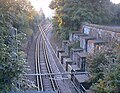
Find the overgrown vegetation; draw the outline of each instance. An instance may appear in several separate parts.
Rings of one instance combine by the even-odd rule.
[[[74,31],[78,31],[80,26],[82,22],[86,22],[94,24],[98,24],[111,25],[116,25],[120,24],[120,4],[116,5],[110,2],[110,0],[53,0],[49,6],[51,9],[55,10],[55,16],[53,18],[53,30],[57,36],[58,35],[60,38],[64,39],[68,39],[69,32]]]
[[[56,35],[62,39],[68,39],[69,37],[69,33],[73,31],[78,31],[80,26],[83,22],[86,22],[94,24],[107,25],[120,25],[120,4],[114,4],[109,1],[111,0],[52,0],[51,4],[48,6],[52,9],[55,10],[55,14],[53,18],[53,30]],[[99,51],[96,52],[90,55],[89,56],[88,58],[89,70],[92,76],[91,80],[92,82],[92,86],[91,88],[97,93],[120,93],[120,43],[114,40],[110,41],[112,42],[108,42],[108,45],[107,45]],[[70,48],[74,45],[72,45],[68,47]]]
[[[79,44],[80,46],[80,42],[78,41],[74,41],[76,42],[72,42],[68,47],[69,52],[71,48],[72,48],[76,49],[80,47]]]
[[[120,65],[120,45],[117,41],[115,42],[109,42],[108,46],[103,48],[99,51],[97,51],[93,54],[89,55],[88,59],[89,65],[89,70],[91,73],[92,77],[91,79],[92,83],[93,83],[91,88],[97,93],[119,93],[120,91],[120,67],[119,69]]]
[[[23,89],[30,88],[28,81],[26,81],[24,76],[22,75],[25,74],[26,68],[26,62],[25,58],[26,56],[24,52],[22,51],[21,47],[24,41],[25,42],[27,39],[35,30],[34,28],[37,22],[35,21],[37,20],[39,15],[38,14],[33,8],[28,0],[0,0],[0,93],[6,93],[12,90],[17,89]]]

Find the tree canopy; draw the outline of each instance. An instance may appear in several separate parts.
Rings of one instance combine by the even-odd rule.
[[[100,93],[119,93],[120,91],[120,67],[119,69],[120,65],[120,44],[116,41],[114,42],[109,42],[107,47],[107,44],[106,47],[102,48],[100,51],[96,51],[95,53],[88,56],[88,58],[89,70],[92,76],[91,80],[92,82],[92,87],[91,87],[95,92]]]
[[[54,10],[55,10],[55,16],[53,18],[53,29],[60,37],[64,39],[68,39],[69,32],[79,30],[79,28],[82,22],[86,22],[96,24],[101,24],[108,25],[115,24],[119,24],[119,8],[120,6],[118,5],[116,5],[110,2],[110,0],[54,0],[50,3],[49,7]]]
[[[21,46],[23,43],[27,38],[29,36],[34,32],[34,27],[36,22],[35,19],[38,15],[38,14],[31,5],[29,1],[30,0],[0,0],[0,93],[5,93],[18,88],[25,89],[27,86],[28,88],[28,83],[26,82],[24,77],[23,74],[24,74],[26,70],[26,66],[25,53],[22,51]]]

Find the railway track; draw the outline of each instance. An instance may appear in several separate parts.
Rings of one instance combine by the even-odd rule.
[[[53,73],[51,72],[53,72],[51,67],[49,61],[48,55],[45,42],[45,38],[42,33],[43,30],[41,26],[39,27],[40,33],[37,38],[36,44],[35,55],[35,70],[36,74]],[[58,86],[56,81],[50,78],[54,78],[53,77],[52,75],[40,76],[42,75],[37,75],[36,78],[36,84],[38,91],[47,91],[49,90],[58,91],[58,93],[60,93],[59,90]]]
[[[71,82],[75,89],[77,93],[86,93],[86,91],[82,85],[80,85],[80,89],[76,86],[74,82]],[[57,75],[54,77],[59,78],[59,76],[61,80],[62,78],[63,77],[67,78],[66,75]],[[47,39],[47,36],[45,32],[43,30],[43,35],[45,39]],[[56,57],[56,52],[55,54],[54,50],[51,45],[50,42],[49,42],[49,46],[51,46],[52,50]],[[48,42],[50,40],[46,40],[46,42]],[[59,73],[61,73],[60,71]],[[47,31],[47,33],[48,33],[48,32]],[[48,51],[49,51],[49,50],[48,49]],[[52,55],[53,55],[53,54],[52,53]],[[52,57],[52,56],[51,55],[51,57]],[[61,78],[61,76],[62,76],[62,77]]]
[[[63,79],[61,78],[65,76],[63,75],[53,75],[50,73],[61,73],[61,71],[57,72],[59,71],[55,71],[55,69],[52,69],[52,68],[49,57],[51,56],[47,54],[50,54],[47,52],[51,52],[47,49],[48,48],[46,47],[51,44],[46,45],[48,44],[45,43],[48,43],[48,40],[46,36],[47,36],[46,33],[47,35],[49,30],[50,25],[47,25],[49,26],[42,28],[43,27],[39,26],[40,33],[37,38],[36,44],[35,55],[35,69],[36,73],[34,74],[43,74],[48,73],[48,75],[36,75],[36,82],[37,90],[40,91],[47,91],[52,90],[57,92],[58,93],[62,93],[60,92],[64,90],[60,90],[63,88],[61,87],[66,85],[62,84],[64,85],[60,85],[63,83],[61,83],[62,81],[58,79]],[[77,93],[85,93],[83,92],[78,90],[76,86],[73,87],[76,89]],[[52,53],[51,57],[53,55]],[[59,88],[60,86],[61,88]],[[57,79],[54,79],[55,78]]]

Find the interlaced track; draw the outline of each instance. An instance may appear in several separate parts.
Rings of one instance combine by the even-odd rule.
[[[43,33],[45,29],[43,30],[42,26],[39,27],[40,33],[37,38],[36,44],[35,55],[35,68],[36,74],[53,73],[51,72],[53,72],[51,67],[50,64],[47,51],[46,47],[46,43],[45,40],[46,40],[43,34]],[[37,76],[36,77],[36,84],[39,91],[44,91],[48,90],[59,91],[59,87],[58,86],[56,81],[50,78],[54,78],[53,77],[52,75],[48,75],[44,76],[39,75]],[[57,92],[59,93],[61,92]]]

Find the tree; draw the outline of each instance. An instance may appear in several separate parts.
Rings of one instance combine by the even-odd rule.
[[[68,37],[69,32],[74,31],[80,30],[79,29],[79,28],[82,22],[86,22],[94,24],[105,24],[103,25],[113,24],[113,19],[117,17],[115,16],[116,12],[116,6],[115,4],[115,9],[113,9],[114,4],[111,3],[110,0],[53,0],[49,6],[51,9],[55,10],[55,16],[53,18],[53,27],[54,33],[55,31],[58,35],[59,36],[64,38],[62,39],[68,39],[69,35]],[[114,22],[115,23],[117,20]]]
[[[6,92],[5,93],[15,89],[22,88],[24,87],[22,86],[27,86],[28,84],[28,83],[23,75],[24,73],[25,75],[26,68],[26,64],[25,55],[21,48],[22,42],[23,41],[25,40],[28,35],[29,37],[29,30],[25,31],[30,27],[31,22],[35,21],[34,20],[34,16],[33,11],[35,14],[35,11],[28,0],[0,0],[0,93]],[[32,27],[31,29],[33,30]]]
[[[107,48],[106,47],[99,51],[97,51],[93,54],[91,54],[88,58],[89,70],[91,73],[92,77],[91,79],[92,83],[93,83],[91,88],[96,92],[99,93],[119,93],[120,91],[120,76],[119,78],[120,72],[120,67],[119,69],[120,63],[120,44],[116,41],[114,42],[109,42]]]

